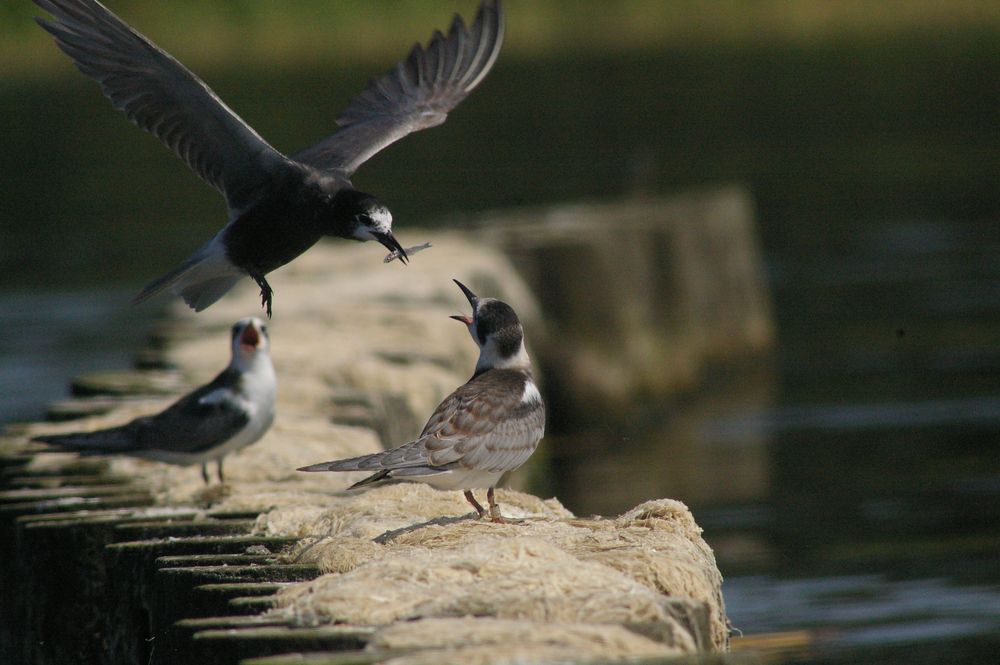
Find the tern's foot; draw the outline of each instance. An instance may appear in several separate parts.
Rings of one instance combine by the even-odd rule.
[[[501,514],[499,507],[495,500],[494,493],[494,488],[490,487],[488,490],[487,496],[489,507],[489,514],[491,522],[496,523],[508,523]]]
[[[471,490],[465,490],[464,495],[468,502],[471,504],[478,514],[478,518],[481,519],[486,514],[486,510],[483,507],[475,498]]]
[[[268,318],[270,319],[272,315],[272,301],[273,291],[266,280],[262,275],[257,275],[251,274],[251,276],[261,289],[261,305],[265,310]]]

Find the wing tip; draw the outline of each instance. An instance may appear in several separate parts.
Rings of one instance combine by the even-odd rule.
[[[323,462],[298,468],[295,470],[301,472],[316,472],[331,471],[330,466],[333,462]]]

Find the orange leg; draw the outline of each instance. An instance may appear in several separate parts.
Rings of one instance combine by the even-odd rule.
[[[487,497],[489,505],[489,510],[491,521],[495,523],[506,523],[506,522],[501,513],[498,505],[495,501],[494,494],[494,488],[490,487],[488,490]]]
[[[475,509],[477,511],[479,518],[482,518],[486,512],[482,505],[476,500],[471,490],[464,490],[464,496]],[[490,495],[491,500],[492,502],[492,493]]]

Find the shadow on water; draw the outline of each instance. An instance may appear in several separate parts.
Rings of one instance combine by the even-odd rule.
[[[748,183],[755,194],[778,320],[779,346],[770,363],[744,372],[721,370],[700,388],[665,404],[638,404],[633,414],[605,414],[603,426],[550,435],[550,474],[541,482],[576,512],[613,514],[650,497],[673,496],[691,504],[726,574],[726,599],[734,624],[750,633],[805,629],[812,658],[843,662],[975,662],[996,651],[995,627],[1000,621],[1000,458],[995,453],[1000,410],[1000,185],[1000,86],[1000,41],[994,33],[967,31],[876,42],[682,51],[528,62],[506,60],[443,128],[414,135],[376,158],[356,177],[356,185],[380,194],[393,209],[404,245],[407,226],[459,210],[618,197],[633,190],[657,192],[722,181]],[[147,309],[122,326],[114,322],[132,289],[185,257],[222,224],[222,202],[152,139],[129,127],[83,77],[68,72],[66,78],[42,84],[0,82],[5,191],[0,212],[0,298],[15,322],[0,350],[5,385],[34,385],[3,416],[32,417],[61,392],[66,372],[124,363],[139,340],[108,335],[102,343],[80,344],[53,331],[138,329]],[[331,130],[334,115],[367,76],[318,69],[206,75],[213,88],[275,145],[293,151]],[[86,362],[58,356],[55,350],[79,350]]]

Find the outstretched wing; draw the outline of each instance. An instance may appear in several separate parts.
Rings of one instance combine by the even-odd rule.
[[[141,128],[157,137],[203,179],[224,194],[231,211],[243,209],[258,186],[277,170],[291,167],[286,158],[272,147],[218,98],[206,84],[171,56],[128,25],[96,0],[34,0],[37,5],[52,15],[54,20],[36,19],[43,28],[54,36],[57,44],[74,62],[80,71],[97,81],[114,106]]]
[[[498,57],[504,35],[504,17],[499,0],[483,2],[472,26],[467,30],[459,16],[455,16],[447,37],[436,31],[426,48],[416,43],[407,58],[380,78],[370,82],[365,90],[353,99],[336,121],[341,128],[332,135],[292,156],[296,160],[322,170],[335,170],[349,176],[374,154],[410,133],[444,123],[448,113],[482,81]]]

